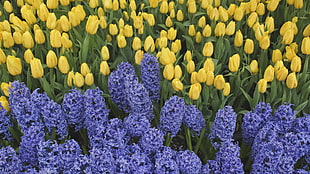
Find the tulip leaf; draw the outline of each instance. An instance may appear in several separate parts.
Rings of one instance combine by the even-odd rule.
[[[190,48],[190,50],[194,50],[194,44],[192,38],[186,35],[182,35],[182,37],[186,40],[186,44],[187,48]]]
[[[296,110],[296,115],[300,113],[307,105],[309,101],[307,100],[301,104],[300,105],[296,107],[295,112]]]
[[[240,89],[245,97],[249,103],[251,108],[253,108],[255,106],[253,100],[253,98],[245,91],[243,91],[245,90],[240,87]]]

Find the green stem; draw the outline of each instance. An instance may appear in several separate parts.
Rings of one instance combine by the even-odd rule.
[[[194,152],[197,154],[201,144],[203,138],[206,130],[204,127],[200,133],[200,135],[197,143],[195,147]]]
[[[170,133],[167,133],[165,146],[170,147],[171,141],[172,143],[173,136],[172,138]]]
[[[191,138],[190,129],[188,128],[186,128],[186,140],[187,146],[190,151],[192,151],[192,145]]]

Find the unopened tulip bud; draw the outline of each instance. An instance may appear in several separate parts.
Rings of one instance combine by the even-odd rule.
[[[275,63],[280,60],[282,60],[282,54],[280,50],[278,49],[274,50],[273,49],[272,56],[272,62]]]
[[[214,81],[214,75],[213,71],[207,71],[206,76],[206,84],[209,86],[213,85]]]
[[[264,50],[268,49],[270,45],[270,39],[268,35],[264,35],[259,41],[260,48]]]
[[[68,16],[62,15],[60,18],[60,25],[62,30],[66,32],[68,32],[71,28],[71,23],[70,23],[68,18],[66,17]]]
[[[0,48],[0,65],[6,62],[7,57],[6,56],[3,50]]]
[[[171,27],[168,31],[167,36],[168,39],[170,40],[174,40],[175,39],[177,34],[177,30],[175,30],[175,29]]]
[[[268,81],[266,82],[271,82],[274,78],[274,69],[272,65],[269,65],[266,69],[264,73],[264,79]]]
[[[176,79],[180,79],[182,76],[182,70],[180,66],[181,65],[176,65],[174,69],[174,78]]]
[[[13,46],[14,46],[14,41],[13,37],[11,33],[6,31],[2,31],[2,39],[4,48],[9,48]]]
[[[51,31],[50,34],[50,43],[52,47],[57,48],[61,47],[61,34],[57,29],[56,31],[55,29]]]
[[[72,87],[72,83],[74,78],[74,72],[72,71],[71,70],[68,74],[67,81],[67,85],[70,87]]]
[[[257,14],[261,16],[265,14],[265,7],[264,3],[259,3],[257,6],[256,10]]]
[[[37,14],[41,21],[45,21],[43,22],[47,21],[47,19],[49,12],[45,4],[46,3],[41,3],[38,9],[37,10]]]
[[[88,73],[87,75],[86,73],[85,80],[85,84],[89,86],[93,85],[94,83],[94,77],[92,73]]]
[[[35,38],[35,42],[38,44],[42,44],[45,43],[45,36],[42,30],[40,29],[38,29],[34,31]]]
[[[203,16],[201,17],[200,17],[198,21],[198,25],[200,28],[204,28],[206,25],[206,18],[207,17]]]
[[[181,49],[181,41],[182,40],[179,39],[175,40],[173,43],[172,41],[171,47],[171,51],[175,53],[179,52]]]
[[[155,8],[157,7],[159,2],[157,1],[159,0],[149,0],[150,6],[150,7]]]
[[[303,31],[303,36],[305,37],[309,37],[310,35],[310,24],[308,24]]]
[[[202,35],[200,31],[199,30],[196,34],[195,39],[196,43],[200,43],[202,39]]]
[[[288,74],[288,69],[284,66],[280,67],[280,68],[276,73],[276,79],[279,81],[284,81],[286,78]]]
[[[258,21],[258,14],[256,12],[252,12],[248,18],[247,21],[247,25],[251,28],[252,28],[254,24]]]
[[[100,64],[100,73],[106,76],[110,74],[110,68],[107,62],[108,61],[102,61]]]
[[[174,68],[173,64],[169,64],[165,66],[163,73],[164,78],[168,80],[169,80],[173,79],[174,75]]]
[[[223,76],[224,75],[217,75],[214,79],[214,85],[216,89],[221,90],[224,88],[225,84],[225,80]]]
[[[194,70],[191,74],[191,84],[199,83],[198,78],[197,80],[198,73],[195,71]]]
[[[0,99],[0,103],[3,108],[7,111],[10,111],[9,103],[6,97],[5,96],[1,96]]]
[[[99,20],[97,15],[90,15],[88,18],[86,25],[86,28],[85,28],[88,33],[91,34],[96,34],[99,26]]]
[[[294,3],[294,7],[297,9],[301,9],[303,6],[303,1],[305,0],[295,0]]]
[[[218,22],[220,23],[216,23],[218,24],[216,25],[214,33],[215,33],[215,36],[224,36],[225,34],[225,30],[226,26],[225,23],[221,22]]]
[[[290,68],[293,72],[300,72],[301,68],[301,61],[300,57],[296,56],[292,59],[291,63]]]
[[[238,30],[235,34],[234,42],[234,46],[239,47],[241,47],[243,44],[243,35],[241,31],[242,30]]]
[[[84,84],[84,79],[83,75],[78,72],[76,72],[73,78],[73,82],[75,86],[80,87],[82,87]]]
[[[202,68],[198,71],[197,76],[197,78],[198,82],[202,83],[206,82],[207,77],[206,73],[207,74],[204,68]]]
[[[70,66],[68,61],[66,57],[64,56],[60,56],[59,60],[58,61],[58,67],[60,72],[64,74],[67,74],[69,72]]]
[[[285,57],[290,61],[295,57],[297,56],[295,52],[290,46],[286,46],[285,49],[286,49],[285,53]]]
[[[185,59],[188,63],[191,59],[192,61],[192,54],[190,50],[187,50],[184,56]]]
[[[53,50],[49,50],[46,56],[46,61],[47,67],[52,68],[56,67],[57,65],[57,57],[54,51]]]
[[[302,40],[301,51],[302,53],[308,55],[310,55],[310,37],[306,37]]]
[[[29,49],[27,49],[24,53],[24,60],[27,61],[25,62],[29,64],[30,62],[34,57],[34,56],[31,50]]]
[[[101,49],[101,55],[103,60],[109,60],[110,56],[108,47],[107,46],[103,46]]]
[[[252,60],[250,64],[250,69],[253,74],[254,74],[258,73],[259,69],[258,67],[258,63],[257,60]]]
[[[181,79],[176,79],[176,78],[172,80],[172,86],[175,91],[179,91],[183,90],[183,83],[179,80]]]
[[[214,64],[212,58],[207,58],[204,63],[203,68],[204,68],[206,72],[210,71],[214,72]]]
[[[178,21],[183,21],[184,17],[182,10],[178,10],[177,12],[177,16],[176,17]]]
[[[3,91],[4,95],[9,96],[9,90],[10,84],[5,82],[2,82],[1,85],[1,90]]]
[[[167,0],[163,0],[161,3],[160,7],[159,11],[160,9],[160,13],[164,14],[168,13],[169,8],[168,10],[168,4]]]
[[[221,6],[219,8],[219,16],[222,22],[226,22],[227,21],[229,16],[228,15],[227,10]]]
[[[69,2],[73,0],[59,0],[60,4],[63,6],[67,6],[71,3]],[[97,1],[99,0],[94,0]]]
[[[15,56],[8,55],[10,56],[7,56],[7,58],[6,62],[7,68],[9,73],[14,76],[18,75],[22,73],[22,64],[20,58],[16,58]]]
[[[258,88],[258,91],[261,93],[265,93],[267,88],[267,80],[263,79],[260,79],[257,84]]]
[[[286,84],[289,89],[296,88],[298,84],[297,77],[296,79],[296,74],[297,73],[293,72],[291,73],[287,76],[286,83]]]
[[[234,16],[234,20],[237,21],[241,21],[244,15],[244,12],[242,8],[240,7],[239,7],[235,9]]]
[[[90,73],[90,71],[89,67],[87,63],[82,63],[80,69],[82,75],[85,76],[86,76],[86,74]]]
[[[281,60],[280,60],[276,62],[274,68],[274,72],[277,74],[279,70],[283,67],[284,67],[283,61]]]
[[[127,43],[126,38],[122,35],[118,35],[117,38],[117,43],[119,48],[123,48],[126,47]]]
[[[189,98],[191,98],[193,100],[197,100],[200,96],[200,95],[202,88],[200,83],[194,83],[196,84],[192,84],[189,91]]]
[[[223,89],[223,94],[224,96],[228,96],[230,93],[230,84],[227,82],[226,82]]]
[[[196,5],[196,1],[194,0],[189,0],[188,3],[188,12],[192,14],[196,13],[197,9]]]
[[[232,17],[234,14],[237,7],[237,5],[233,3],[231,3],[228,8],[227,11],[229,17]]]
[[[245,53],[250,54],[252,54],[254,51],[254,43],[252,39],[246,39],[245,43],[244,48]]]
[[[195,72],[195,64],[193,60],[189,60],[191,61],[188,61],[186,68],[187,68],[187,72],[191,74],[194,70]]]
[[[43,66],[42,65],[40,59],[34,58],[30,61],[30,63],[31,73],[34,79],[35,78],[41,78],[44,74]]]
[[[294,38],[294,34],[292,29],[290,29],[286,31],[283,36],[282,40],[282,44],[291,44]]]
[[[144,42],[144,49],[146,52],[151,51],[149,52],[154,52],[155,50],[155,44],[153,39],[151,35],[147,36]]]
[[[16,31],[13,33],[13,37],[15,44],[22,44],[23,43],[23,39],[22,35],[24,34],[20,33],[22,32]]]
[[[48,8],[51,9],[56,9],[58,6],[58,0],[47,0],[46,3]]]
[[[239,54],[235,54],[229,58],[229,66],[228,64],[229,69],[231,72],[235,72],[238,71],[240,64],[240,56]]]
[[[29,31],[25,31],[27,32],[23,33],[23,46],[26,48],[32,48],[34,45],[34,41],[32,36],[30,32]]]
[[[188,31],[189,36],[195,36],[196,32],[195,30],[195,26],[194,25],[190,25]]]
[[[235,24],[236,26],[235,21],[231,21],[227,26],[225,30],[225,34],[231,36],[229,35],[233,35],[235,32]]]
[[[203,55],[207,57],[208,57],[212,56],[214,49],[212,42],[208,42],[204,44],[203,51]]]
[[[212,31],[211,27],[208,23],[204,28],[202,33],[204,37],[208,37],[211,36],[212,32]]]
[[[6,1],[8,0],[4,1],[3,8],[4,6],[5,11],[9,13],[13,12],[13,8],[12,4],[8,1]]]
[[[268,11],[272,12],[276,10],[279,4],[279,1],[281,0],[270,0],[267,6]]]
[[[55,14],[53,13],[49,13],[47,17],[46,24],[46,26],[48,29],[52,29],[51,30],[55,28],[57,24],[57,19]]]

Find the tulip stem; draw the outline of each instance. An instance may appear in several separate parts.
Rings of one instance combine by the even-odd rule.
[[[195,147],[194,152],[197,154],[201,144],[203,138],[206,130],[207,129],[203,128],[200,133],[200,135],[197,143]]]
[[[192,147],[191,138],[190,129],[188,128],[186,128],[186,140],[187,146],[190,151],[192,151]]]
[[[166,137],[166,141],[165,145],[168,147],[170,147],[170,145],[172,141],[173,137],[172,138],[170,133],[167,133]]]

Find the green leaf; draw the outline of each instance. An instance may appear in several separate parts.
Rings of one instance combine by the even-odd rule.
[[[254,106],[253,98],[246,92],[240,87],[240,89],[245,97],[249,103],[251,108],[255,107]]]
[[[308,100],[304,102],[298,106],[297,107],[295,110],[296,111],[296,115],[300,113],[307,105],[308,104]]]
[[[186,40],[186,44],[187,48],[190,48],[190,50],[194,50],[194,44],[192,38],[186,35],[182,35],[182,37]]]

